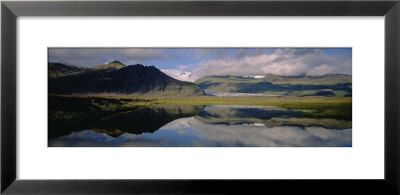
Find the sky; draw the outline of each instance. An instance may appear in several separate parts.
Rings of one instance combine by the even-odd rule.
[[[48,53],[49,62],[55,62],[86,67],[93,67],[117,60],[127,65],[142,64],[146,66],[154,66],[166,73],[176,78],[186,74],[180,79],[191,81],[204,76],[215,75],[237,75],[241,76],[273,74],[291,76],[305,75],[316,76],[328,74],[352,74],[352,48],[49,48]]]

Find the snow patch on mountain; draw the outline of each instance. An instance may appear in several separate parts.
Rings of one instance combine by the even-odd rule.
[[[245,78],[252,78],[257,79],[264,78],[267,76],[263,75],[258,75],[250,76],[252,75],[248,75],[246,76],[242,76]]]
[[[196,80],[191,72],[186,72],[181,70],[173,69],[163,69],[161,71],[169,76],[170,76],[178,80],[190,82],[194,82]]]

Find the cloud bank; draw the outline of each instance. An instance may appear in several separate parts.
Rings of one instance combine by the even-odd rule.
[[[249,75],[272,74],[293,76],[302,75],[309,75],[313,76],[317,75],[334,74],[351,74],[352,68],[352,64],[351,57],[342,54],[332,55],[326,54],[323,49],[277,49],[271,53],[264,53],[262,52],[251,55],[252,54],[247,55],[242,50],[232,55],[224,56],[220,58],[200,62],[196,67],[197,67],[193,72],[193,76],[199,78],[208,75]]]
[[[352,74],[352,48],[241,48],[49,48],[49,61],[54,62],[58,62],[89,67],[104,64],[114,60],[118,60],[128,65],[140,63],[147,65],[153,65],[162,70],[169,75],[178,79],[181,77],[188,81],[193,81],[204,76],[213,75],[259,75],[272,74],[292,76],[303,75],[310,75],[315,76],[329,74]]]

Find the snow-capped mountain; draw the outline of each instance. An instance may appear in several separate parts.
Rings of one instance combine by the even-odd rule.
[[[191,72],[187,72],[175,69],[162,69],[164,70],[160,70],[163,72],[169,76],[170,76],[178,80],[190,82],[194,82],[196,80]]]
[[[263,75],[255,75],[253,76],[250,75],[246,76],[242,76],[245,78],[254,78],[255,79],[264,78],[267,76]]]

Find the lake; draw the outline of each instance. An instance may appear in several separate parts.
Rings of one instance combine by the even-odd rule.
[[[266,94],[260,93],[243,93],[227,92],[213,92],[205,91],[206,95],[221,97],[226,97],[226,96],[230,97],[241,96],[264,96],[277,97],[281,97],[285,95]]]
[[[185,105],[167,104],[163,105],[153,105],[93,120],[80,121],[72,123],[68,121],[49,119],[49,132],[48,147],[178,147],[352,147],[352,122],[350,121],[324,118],[320,119],[304,117],[304,113],[310,112],[310,110],[284,109],[279,107],[267,106],[212,105],[203,106],[199,105]]]

